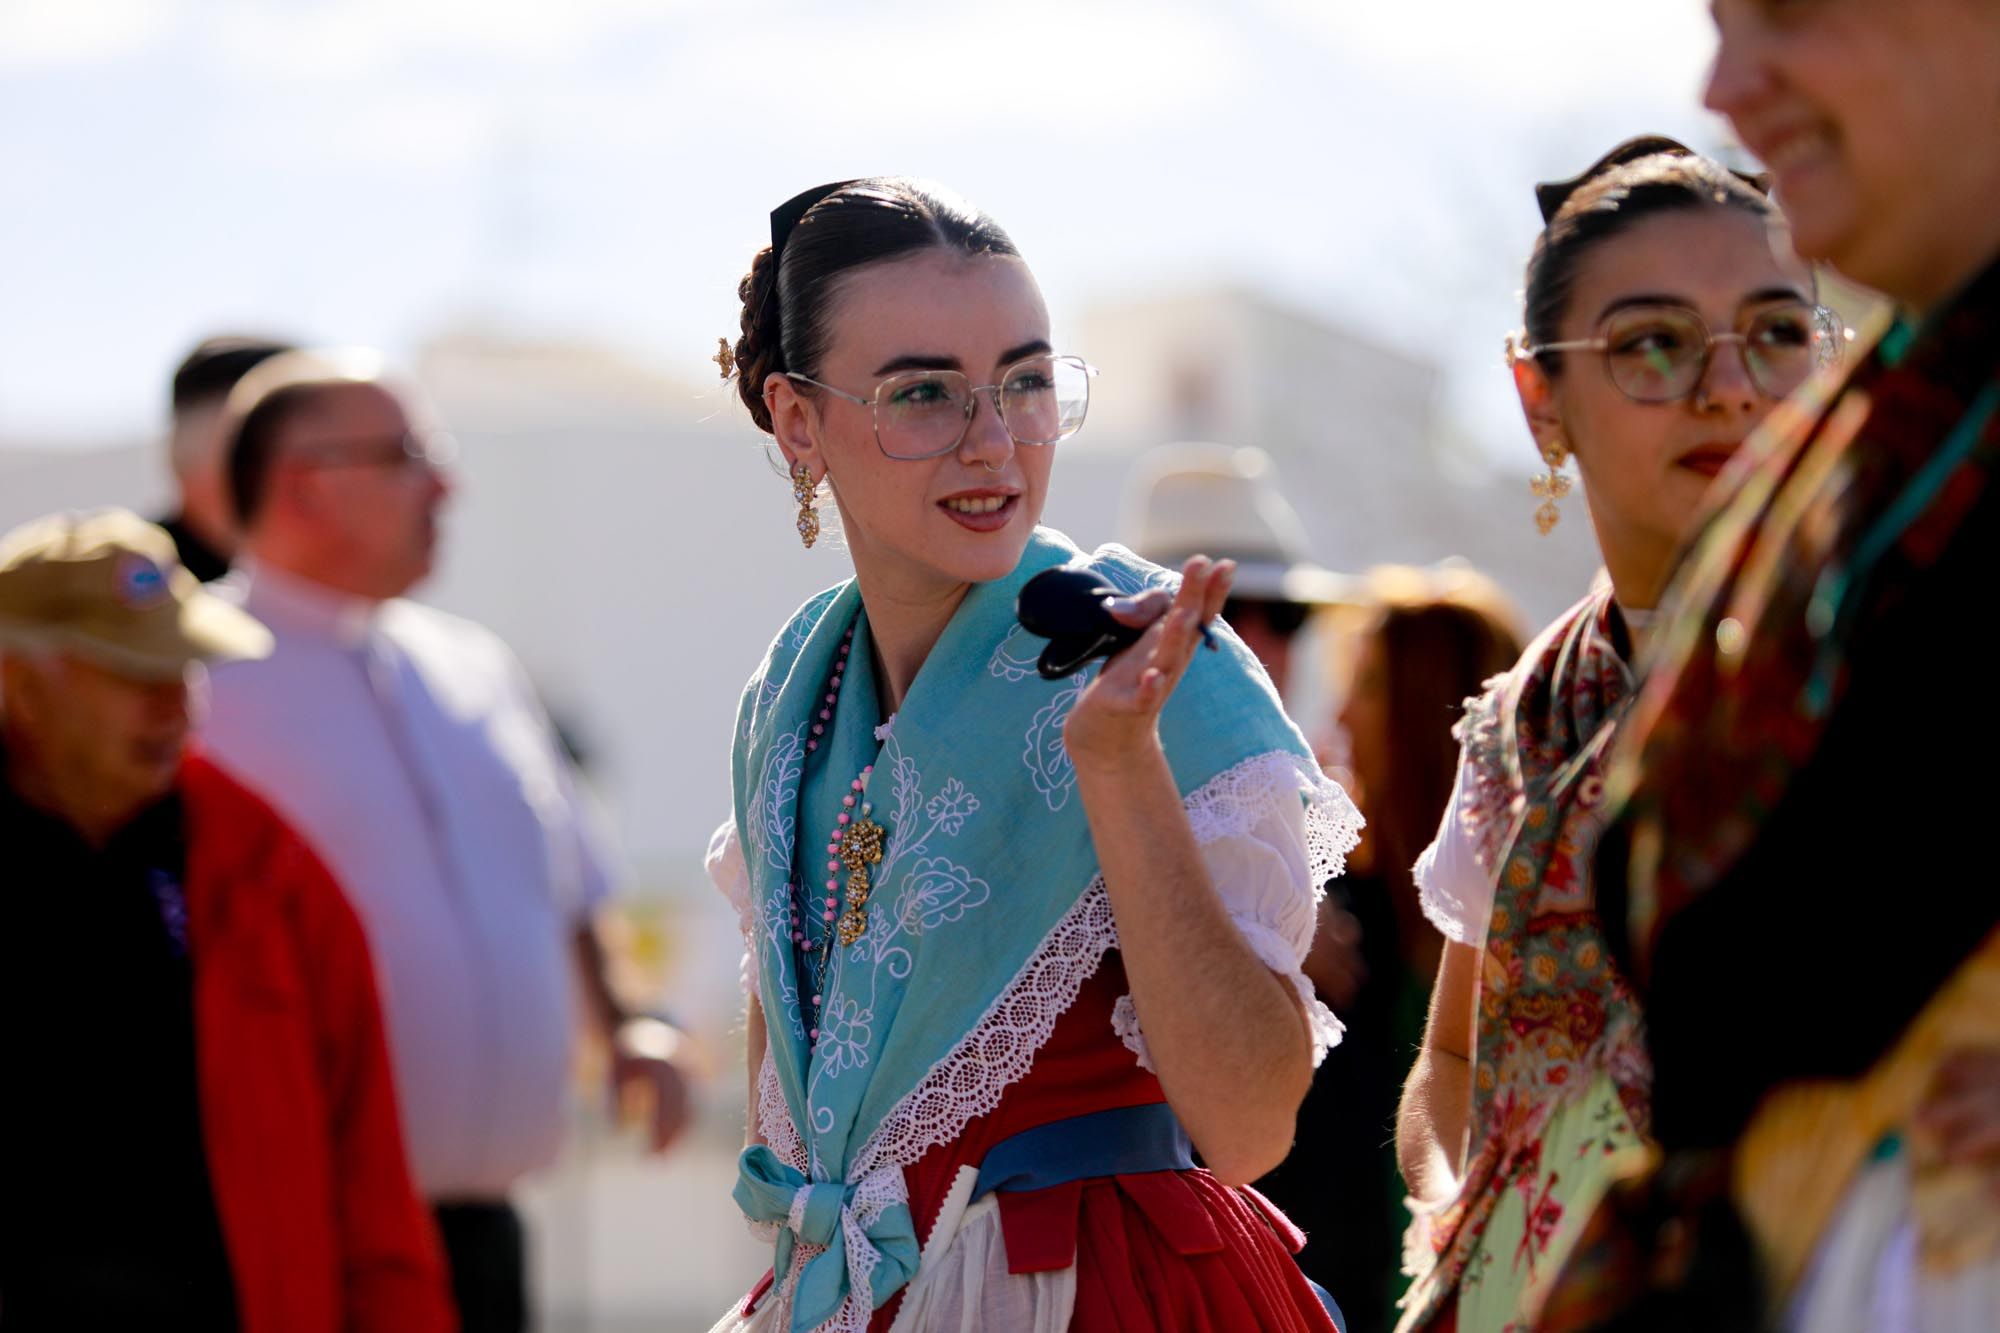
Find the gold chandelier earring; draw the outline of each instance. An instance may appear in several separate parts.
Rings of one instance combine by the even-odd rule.
[[[796,529],[805,548],[812,548],[819,534],[820,526],[815,507],[817,484],[806,464],[801,461],[794,464],[791,473],[794,497],[799,507],[796,522]]]
[[[1546,537],[1560,522],[1561,513],[1557,502],[1568,495],[1572,488],[1572,479],[1561,471],[1569,456],[1569,450],[1558,436],[1542,446],[1541,452],[1548,469],[1546,474],[1535,476],[1531,481],[1531,493],[1542,501],[1533,514],[1538,532]]]

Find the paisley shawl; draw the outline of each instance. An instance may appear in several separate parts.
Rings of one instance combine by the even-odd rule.
[[[1429,1253],[1417,1256],[1418,1277],[1404,1303],[1403,1329],[1419,1328],[1446,1310],[1499,1202],[1542,1174],[1542,1137],[1556,1111],[1589,1091],[1598,1075],[1608,1073],[1632,1127],[1645,1133],[1649,1076],[1639,1012],[1632,990],[1617,970],[1596,910],[1590,865],[1604,816],[1602,770],[1611,736],[1632,695],[1632,675],[1612,642],[1610,617],[1616,613],[1608,587],[1585,598],[1539,636],[1512,671],[1489,682],[1459,724],[1468,797],[1462,812],[1482,867],[1497,878],[1482,962],[1467,1169],[1455,1199],[1427,1224]]]
[[[1629,826],[1629,918],[1635,969],[1643,979],[1662,927],[1734,866],[1813,753],[1847,687],[1850,646],[1889,617],[1916,576],[1938,562],[1989,487],[2000,458],[2000,263],[1995,263],[1922,327],[1884,323],[1846,377],[1822,376],[1774,411],[1751,442],[1754,467],[1731,469],[1739,481],[1679,569],[1643,689],[1619,742],[1610,774],[1611,795]]]

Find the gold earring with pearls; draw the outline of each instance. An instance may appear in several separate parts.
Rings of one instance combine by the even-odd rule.
[[[817,483],[807,465],[801,461],[794,464],[791,471],[794,498],[799,506],[796,521],[796,530],[804,547],[811,550],[821,530],[816,511],[816,495]]]

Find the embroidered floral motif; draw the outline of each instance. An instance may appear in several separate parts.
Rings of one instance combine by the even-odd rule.
[[[787,874],[791,866],[796,828],[795,809],[805,750],[806,727],[802,726],[774,741],[749,809],[749,826],[745,833],[752,843],[745,855],[762,858],[774,869]]]
[[[967,791],[959,779],[953,778],[948,780],[943,790],[926,805],[926,815],[937,823],[940,830],[949,836],[957,836],[966,818],[979,810],[979,801]]]
[[[803,604],[790,623],[787,633],[786,647],[794,653],[803,648],[821,619],[838,598],[841,588],[838,584],[817,594]]]
[[[922,859],[911,866],[904,894],[897,904],[897,925],[902,932],[915,935],[958,921],[967,911],[984,905],[991,896],[990,886],[967,869],[940,857]]]
[[[1563,1205],[1553,1196],[1560,1179],[1559,1173],[1552,1172],[1540,1180],[1539,1193],[1536,1192],[1537,1175],[1533,1170],[1524,1172],[1516,1178],[1515,1187],[1521,1196],[1527,1217],[1521,1238],[1517,1245],[1513,1262],[1517,1271],[1525,1267],[1527,1275],[1534,1277],[1537,1257],[1546,1252],[1563,1217]]]
[[[1035,788],[1045,799],[1051,811],[1060,811],[1067,805],[1075,785],[1075,773],[1063,739],[1064,724],[1096,673],[1088,668],[1076,675],[1069,686],[1063,689],[1035,714],[1025,738],[1023,759]]]
[[[1010,682],[1019,682],[1037,674],[1040,653],[1045,641],[1017,626],[1001,641],[988,664],[988,670],[991,675]]]
[[[872,1034],[872,1011],[848,995],[834,994],[829,1000],[821,1019],[821,1033],[816,1051],[816,1066],[829,1077],[837,1077],[843,1070],[864,1068],[869,1062],[868,1047]]]

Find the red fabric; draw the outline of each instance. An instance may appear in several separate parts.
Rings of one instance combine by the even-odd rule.
[[[1327,1333],[1334,1327],[1292,1257],[1304,1239],[1269,1203],[1249,1189],[1229,1189],[1204,1170],[1095,1178],[1041,1190],[998,1195],[1010,1271],[1049,1271],[1077,1264],[1079,1293],[1070,1329],[1081,1333]],[[927,1237],[959,1168],[981,1162],[992,1145],[1035,1126],[1108,1109],[1163,1102],[1164,1091],[1113,1033],[1111,1015],[1115,1001],[1129,989],[1115,952],[1085,985],[1022,1080],[1006,1090],[996,1111],[970,1122],[956,1139],[931,1151],[904,1172],[921,1240]],[[870,1330],[884,1332],[900,1305],[900,1297],[876,1312]]]
[[[189,757],[180,779],[187,829],[187,884],[199,1093],[214,1196],[234,1277],[242,1333],[449,1333],[458,1325],[433,1224],[414,1190],[407,1167],[370,958],[358,919],[320,861],[265,803],[199,757]]]

